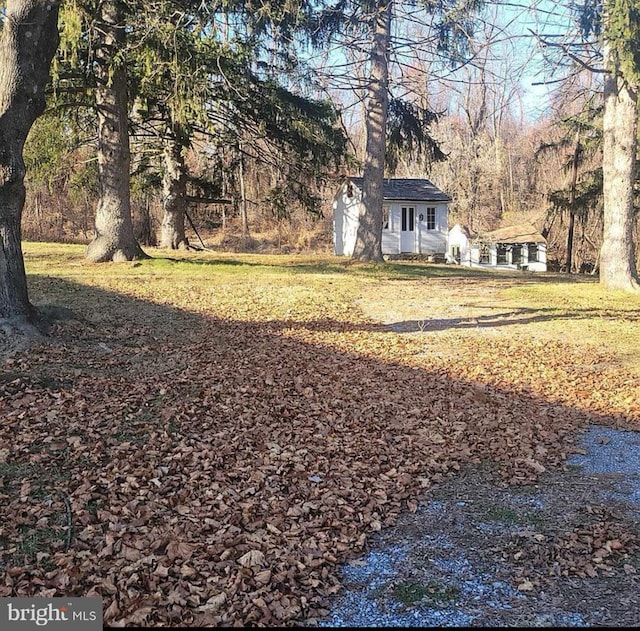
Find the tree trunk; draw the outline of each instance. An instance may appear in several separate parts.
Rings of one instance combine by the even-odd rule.
[[[604,120],[603,167],[604,231],[600,257],[600,284],[607,289],[631,291],[640,291],[636,267],[633,237],[634,215],[633,183],[634,185],[637,139],[637,90],[616,73],[609,47],[605,46],[605,67],[611,70],[604,78]]]
[[[570,208],[569,224],[568,228],[567,241],[566,268],[566,273],[572,273],[573,248],[575,224],[575,203],[577,182],[578,168],[581,149],[581,142],[576,138],[576,144],[573,156],[572,165],[572,177],[569,202]]]
[[[130,154],[128,128],[128,110],[126,69],[122,61],[114,61],[118,51],[123,51],[125,44],[125,31],[122,18],[122,8],[119,0],[107,0],[102,4],[100,29],[102,40],[96,51],[97,69],[96,103],[98,112],[98,169],[101,194],[96,213],[95,228],[95,237],[86,249],[86,258],[93,262],[120,261],[147,257],[134,237],[130,203]]]
[[[239,182],[241,198],[240,210],[241,220],[242,236],[243,244],[246,245],[249,238],[249,232],[248,215],[246,191],[245,185],[244,162],[244,157],[242,153],[240,154],[239,169]]]
[[[392,2],[388,0],[378,0],[370,60],[371,65],[367,101],[366,136],[366,151],[363,174],[363,194],[356,240],[352,258],[363,261],[383,261],[381,242],[382,232],[384,169],[386,146],[386,133],[388,106],[388,57],[391,29]]]
[[[496,137],[494,143],[495,173],[496,173],[494,185],[498,188],[500,205],[500,218],[504,217],[506,211],[506,207],[504,191],[503,163],[502,154],[502,140],[496,131]]]
[[[185,214],[187,202],[187,178],[182,146],[173,138],[165,140],[164,159],[165,169],[163,179],[163,198],[164,214],[161,229],[161,238],[160,247],[174,249],[186,249],[189,245],[185,233]]]
[[[49,0],[8,0],[0,33],[0,318],[21,322],[34,320],[36,313],[29,301],[21,242],[21,220],[25,199],[23,146],[32,125],[45,108],[45,87],[49,79],[50,64],[57,48],[59,37],[57,26],[59,3]]]
[[[573,248],[574,237],[575,227],[575,212],[572,210],[570,210],[569,217],[569,223],[567,237],[567,248],[565,265],[566,273],[572,274]]]
[[[153,246],[157,244],[156,237],[152,228],[151,205],[150,197],[148,193],[145,193],[144,197],[144,201],[140,206],[140,218],[137,231],[135,230],[139,243],[146,245]]]

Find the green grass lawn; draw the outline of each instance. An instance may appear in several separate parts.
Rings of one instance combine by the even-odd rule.
[[[75,244],[27,243],[23,246],[32,299],[36,304],[49,302],[72,308],[85,302],[80,292],[65,292],[46,279],[61,278],[82,285],[94,286],[191,311],[214,313],[222,317],[256,320],[280,319],[285,316],[296,319],[327,317],[339,318],[359,311],[358,298],[363,296],[369,305],[378,302],[404,312],[406,319],[422,320],[441,317],[437,307],[454,304],[470,318],[481,316],[492,309],[517,311],[526,315],[522,324],[513,323],[520,333],[525,328],[531,336],[541,335],[563,341],[604,346],[640,371],[639,333],[640,297],[620,292],[605,292],[595,278],[552,273],[542,274],[475,270],[457,266],[410,262],[363,264],[336,256],[239,254],[194,251],[178,252],[147,248],[150,259],[128,263],[94,265],[83,260],[84,246]],[[440,304],[427,310],[419,308],[435,299]]]

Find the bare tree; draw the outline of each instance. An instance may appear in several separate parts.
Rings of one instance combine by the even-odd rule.
[[[504,216],[519,211],[522,206],[531,207],[524,185],[529,180],[519,169],[527,147],[525,142],[530,124],[523,114],[523,94],[522,81],[531,53],[531,46],[517,31],[517,21],[522,18],[523,9],[517,12],[513,9],[507,16],[502,15],[500,5],[490,5],[478,17],[478,25],[473,39],[469,43],[472,61],[454,73],[437,79],[447,97],[445,104],[447,114],[436,128],[436,135],[443,138],[443,148],[449,156],[448,164],[434,165],[433,170],[454,197],[453,214],[473,231],[494,229]]]

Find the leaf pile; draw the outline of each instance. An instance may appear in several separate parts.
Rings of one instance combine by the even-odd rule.
[[[547,468],[560,466],[572,448],[573,432],[591,422],[638,422],[637,392],[621,373],[608,375],[605,388],[616,396],[605,415],[595,396],[584,398],[594,377],[580,368],[583,352],[566,343],[468,338],[458,332],[432,339],[394,333],[368,320],[327,280],[320,290],[296,285],[225,289],[191,287],[184,305],[173,297],[155,296],[156,303],[137,300],[135,284],[117,293],[100,289],[49,279],[40,286],[79,296],[76,310],[84,320],[60,323],[49,341],[6,358],[0,383],[0,595],[101,595],[107,625],[307,625],[326,613],[327,597],[339,590],[338,566],[365,549],[369,535],[393,523],[401,511],[415,510],[433,483],[458,470],[463,462],[498,462],[506,482],[530,481]],[[153,296],[153,281],[147,277],[139,281],[139,295]],[[515,363],[526,368],[512,379]],[[553,396],[547,380],[556,382]]]
[[[584,518],[583,523],[560,535],[553,536],[527,531],[517,533],[503,552],[504,557],[513,557],[521,566],[520,585],[534,584],[528,577],[535,576],[539,581],[549,577],[576,576],[581,578],[602,576],[611,577],[616,576],[621,567],[625,574],[636,574],[635,566],[623,562],[640,549],[640,537],[627,526],[611,511],[604,507],[587,505],[584,510]]]

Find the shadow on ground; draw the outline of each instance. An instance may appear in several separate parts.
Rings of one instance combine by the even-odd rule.
[[[535,484],[509,488],[500,487],[487,464],[480,467],[465,467],[460,474],[434,487],[428,502],[413,514],[402,514],[397,525],[373,538],[368,555],[343,567],[344,590],[334,600],[330,616],[319,625],[337,627],[458,627],[462,626],[523,627],[637,626],[640,622],[640,531],[640,433],[593,426],[580,439],[585,453],[571,457],[568,471],[542,473]]]
[[[498,480],[533,482],[541,468],[558,469],[573,449],[575,431],[592,423],[613,424],[624,421],[619,415],[600,415],[489,385],[478,399],[469,398],[478,384],[450,378],[436,370],[406,366],[377,357],[380,331],[328,320],[291,330],[291,323],[246,321],[211,317],[57,279],[34,279],[35,289],[72,308],[77,318],[54,326],[49,340],[5,358],[0,386],[0,474],[3,479],[0,595],[102,596],[106,625],[230,626],[311,624],[329,614],[329,598],[339,590],[341,564],[359,557],[373,534],[393,524],[408,509],[431,499],[430,488],[467,464],[492,463]],[[352,351],[333,346],[336,332],[353,329]],[[73,535],[67,546],[69,526],[65,497],[73,519]]]

